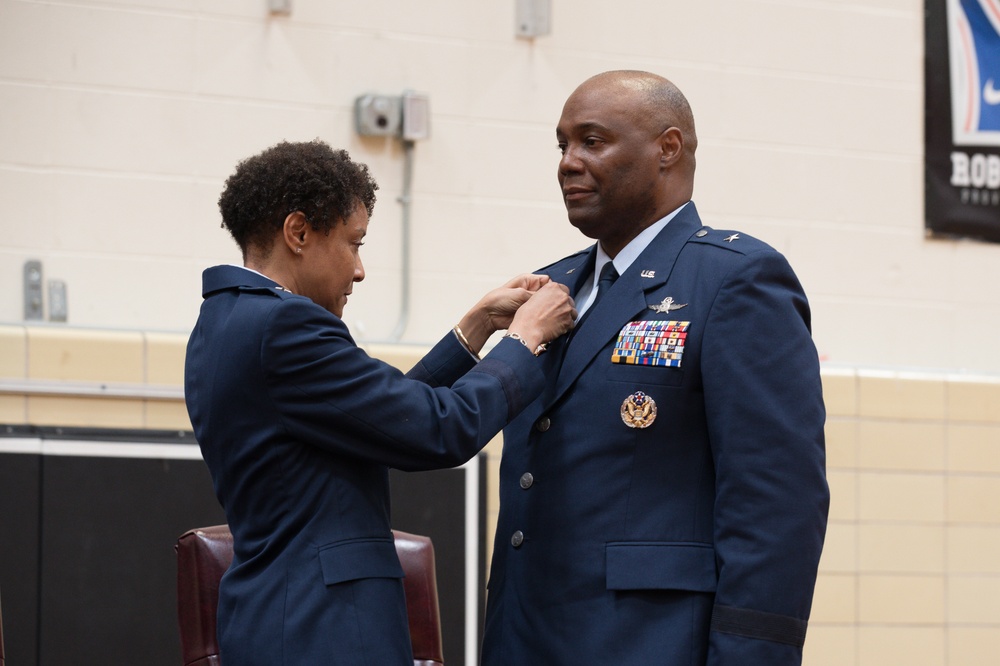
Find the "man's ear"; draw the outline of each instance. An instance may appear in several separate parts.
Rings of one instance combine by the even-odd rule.
[[[682,157],[684,150],[684,138],[680,129],[676,127],[669,127],[661,133],[658,139],[660,150],[660,162],[662,167],[670,167],[677,163]]]
[[[301,254],[306,245],[309,234],[312,230],[310,225],[304,214],[299,211],[294,211],[286,216],[283,226],[283,239],[285,244],[293,254]]]

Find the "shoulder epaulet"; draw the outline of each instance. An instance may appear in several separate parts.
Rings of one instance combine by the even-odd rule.
[[[254,286],[244,285],[239,287],[240,291],[245,293],[268,294],[276,296],[280,298],[286,298],[295,296],[295,294],[286,288],[279,286]]]
[[[754,237],[735,230],[718,230],[705,226],[694,233],[689,241],[714,246],[743,254],[753,251],[769,247],[767,244]]]

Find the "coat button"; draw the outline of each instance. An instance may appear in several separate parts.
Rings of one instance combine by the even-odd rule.
[[[519,484],[521,488],[527,490],[532,486],[533,482],[533,475],[529,472],[525,472],[520,478]]]
[[[549,417],[542,417],[536,422],[535,426],[537,431],[541,432],[545,432],[550,429],[551,423]]]
[[[522,545],[524,538],[522,531],[518,530],[513,533],[511,539],[511,543],[516,549]]]

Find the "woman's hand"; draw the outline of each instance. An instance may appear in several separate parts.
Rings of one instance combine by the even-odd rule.
[[[577,313],[574,302],[566,286],[555,282],[550,282],[543,286],[518,309],[508,329],[510,333],[515,333],[525,342],[529,349],[535,349],[541,344],[550,342],[572,329]]]
[[[459,327],[468,342],[472,352],[478,354],[489,338],[495,332],[509,328],[518,309],[530,299],[537,291],[550,282],[550,278],[546,275],[522,274],[510,280],[502,286],[488,292],[459,322]]]

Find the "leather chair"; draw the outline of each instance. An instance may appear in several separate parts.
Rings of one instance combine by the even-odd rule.
[[[0,666],[4,666],[5,661],[4,654],[3,642],[2,621],[2,612],[0,612]]]
[[[233,556],[233,540],[227,524],[189,530],[179,537],[175,548],[178,564],[177,591],[178,617],[184,666],[220,666],[219,649],[216,634],[216,617],[220,579],[231,563]],[[404,583],[410,632],[415,666],[443,666],[442,642],[433,545],[428,537],[393,530],[396,549],[405,574]]]

